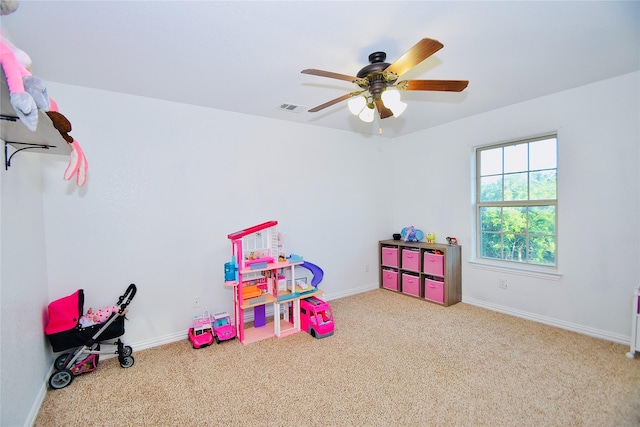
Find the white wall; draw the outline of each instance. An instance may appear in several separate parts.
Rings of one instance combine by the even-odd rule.
[[[72,120],[72,134],[82,146],[89,161],[89,177],[85,188],[78,189],[61,178],[66,159],[53,160],[45,169],[44,203],[50,295],[56,299],[81,288],[85,289],[85,308],[112,304],[131,282],[136,284],[139,290],[131,306],[125,339],[137,349],[184,337],[195,313],[203,310],[193,308],[193,298],[200,295],[203,309],[232,311],[232,290],[224,286],[224,263],[231,259],[230,233],[270,220],[277,220],[285,238],[285,251],[301,255],[326,271],[321,287],[330,299],[378,286],[376,241],[388,236],[392,213],[384,208],[383,196],[391,186],[378,172],[389,157],[390,144],[387,139],[362,137],[354,134],[198,107],[64,85],[52,84],[50,89],[62,112]]]
[[[89,181],[81,190],[61,179],[67,158],[21,153],[9,171],[2,171],[2,291],[1,298],[2,318],[2,425],[23,425],[33,418],[43,396],[43,381],[53,359],[43,337],[46,303],[84,287],[88,299],[85,307],[111,304],[133,282],[140,289],[131,306],[125,341],[137,350],[183,337],[193,313],[192,298],[197,295],[210,310],[231,309],[231,292],[223,287],[223,265],[230,257],[229,233],[271,219],[278,220],[286,239],[286,251],[298,253],[325,269],[324,290],[331,299],[377,287],[377,242],[405,225],[414,225],[443,237],[454,234],[463,246],[463,301],[626,343],[630,333],[630,292],[638,283],[640,253],[639,104],[638,72],[477,116],[391,141],[202,108],[50,83],[48,90],[74,125],[71,134],[79,140],[89,158]],[[555,131],[559,134],[559,256],[561,280],[549,280],[471,267],[471,163],[472,147]],[[508,290],[497,289],[498,278],[510,280]]]
[[[394,140],[393,155],[397,180],[394,201],[394,228],[399,229],[409,224],[436,233],[440,242],[447,236],[456,236],[463,247],[463,301],[620,342],[628,342],[630,334],[631,292],[639,284],[640,224],[640,178],[638,165],[640,157],[640,105],[639,72],[623,76],[500,109]],[[562,276],[558,279],[524,275],[497,269],[482,269],[469,262],[472,258],[472,179],[471,168],[474,147],[524,138],[552,132],[558,132],[559,155],[558,190],[558,264]],[[507,290],[498,288],[499,278],[508,280]]]
[[[0,404],[0,426],[18,426],[35,417],[45,392],[45,383],[52,359],[44,334],[48,293],[41,191],[41,163],[38,155],[30,156],[28,150],[16,154],[9,169],[4,171],[4,154],[1,168],[0,221],[1,272],[0,277]],[[14,150],[10,148],[9,155]]]

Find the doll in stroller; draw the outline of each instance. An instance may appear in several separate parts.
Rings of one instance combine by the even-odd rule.
[[[44,331],[55,353],[70,350],[57,357],[54,363],[54,371],[49,378],[49,386],[53,389],[60,389],[69,385],[74,377],[97,369],[100,354],[117,354],[121,367],[128,368],[134,364],[134,359],[132,355],[132,347],[125,345],[118,337],[125,333],[124,324],[127,307],[135,295],[137,289],[135,285],[131,284],[113,307],[107,319],[94,319],[99,322],[84,322],[84,290],[80,289],[68,296],[52,302],[48,305],[49,321]],[[109,341],[118,338],[114,343]]]

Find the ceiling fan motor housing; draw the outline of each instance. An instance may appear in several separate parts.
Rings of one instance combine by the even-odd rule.
[[[390,64],[385,62],[386,56],[386,52],[374,52],[368,56],[370,64],[364,67],[358,72],[357,77],[361,78],[365,77],[370,74],[384,71]]]
[[[381,94],[386,88],[389,85],[384,76],[383,73],[390,64],[385,62],[386,56],[386,52],[374,52],[368,56],[370,64],[362,68],[357,75],[358,78],[365,78],[369,81],[368,89],[373,99],[380,99]]]

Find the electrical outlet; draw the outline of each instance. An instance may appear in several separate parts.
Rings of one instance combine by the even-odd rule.
[[[500,279],[499,283],[499,287],[502,289],[507,289],[507,280],[505,279]]]
[[[200,298],[199,296],[195,296],[193,300],[193,307],[195,308],[199,308],[200,306]]]

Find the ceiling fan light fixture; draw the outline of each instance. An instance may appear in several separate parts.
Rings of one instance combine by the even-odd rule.
[[[381,97],[385,105],[390,108],[395,103],[400,101],[400,92],[396,89],[392,88],[388,88],[382,93]]]
[[[366,99],[362,96],[352,97],[348,102],[348,107],[351,113],[355,115],[359,115],[362,111],[366,105],[367,103]]]
[[[382,93],[381,98],[385,106],[392,111],[394,117],[399,117],[405,110],[408,105],[400,100],[400,92],[394,88],[388,88]]]
[[[390,108],[393,113],[393,116],[397,118],[398,117],[404,112],[407,107],[407,104],[403,102],[399,101],[391,108]]]
[[[363,121],[369,123],[373,122],[374,118],[374,111],[373,104],[368,104],[361,112],[358,117]]]

